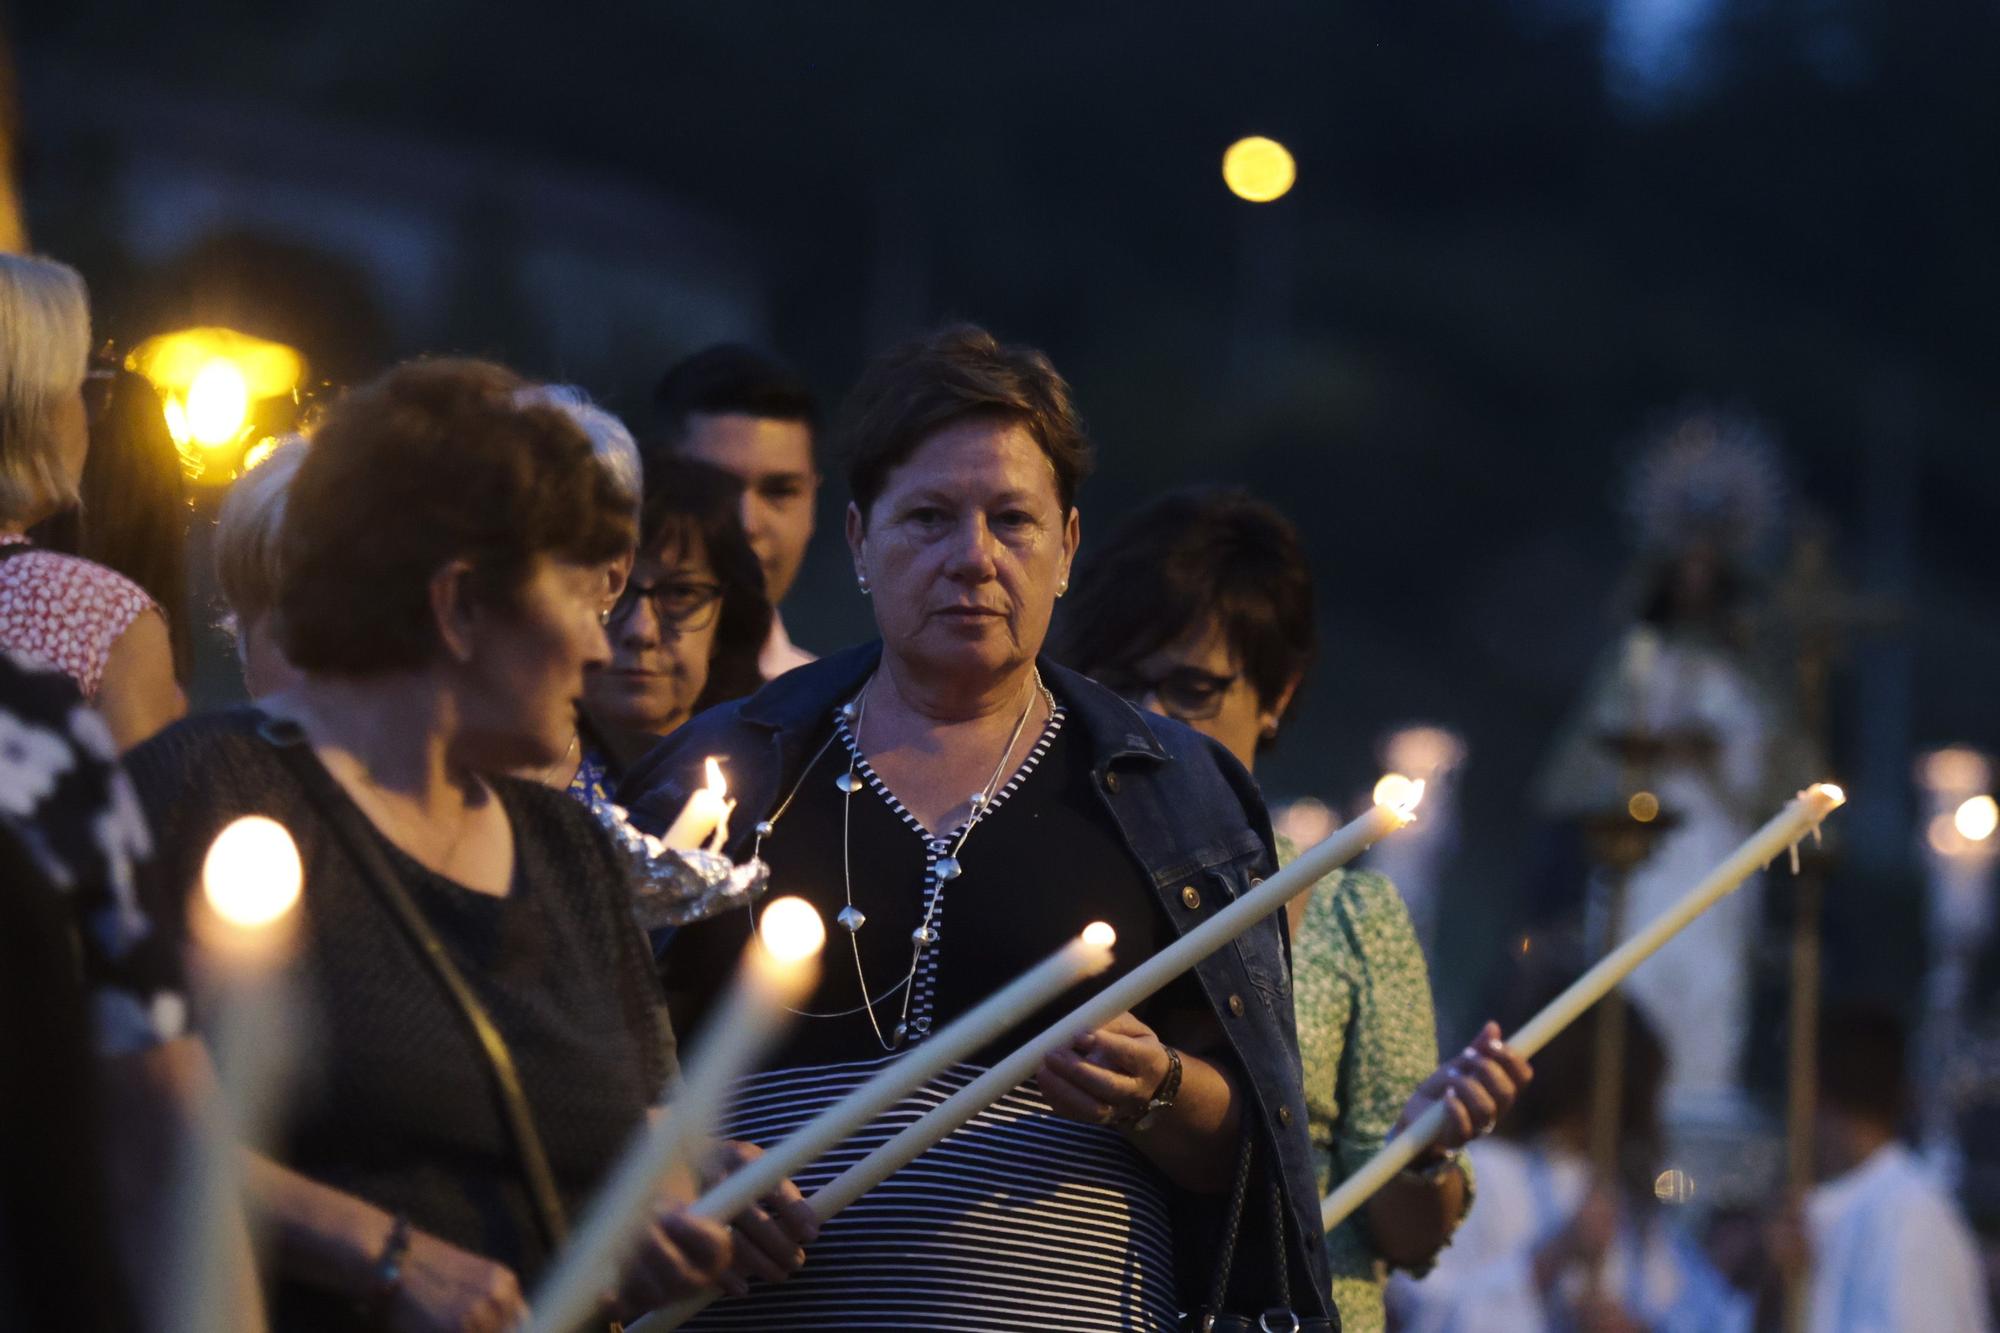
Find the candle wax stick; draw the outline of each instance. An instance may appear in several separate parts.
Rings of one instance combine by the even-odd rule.
[[[1306,891],[1327,874],[1354,859],[1383,836],[1409,823],[1408,812],[1379,805],[1300,854],[1292,863],[1253,888],[996,1064],[987,1072],[808,1198],[808,1202],[822,1222],[834,1216],[856,1199],[1034,1075],[1046,1053],[1134,1007]],[[712,1290],[669,1305],[630,1326],[630,1333],[659,1333],[676,1328],[718,1298]]]
[[[1517,1032],[1508,1043],[1524,1058],[1530,1058],[1683,928],[1780,853],[1812,831],[1845,798],[1838,788],[1821,783],[1800,794],[1698,885],[1637,933],[1604,957]],[[1430,1108],[1322,1201],[1322,1223],[1329,1232],[1439,1138],[1446,1124],[1445,1106],[1440,1102]]]
[[[885,1069],[803,1127],[710,1190],[689,1209],[695,1215],[719,1221],[735,1217],[803,1167],[815,1161],[901,1100],[1079,981],[1102,972],[1112,962],[1111,947],[1078,938],[959,1018],[915,1045]]]
[[[650,1120],[618,1163],[533,1296],[531,1333],[567,1333],[597,1314],[602,1298],[616,1287],[619,1271],[638,1235],[639,1227],[658,1203],[661,1181],[691,1152],[705,1144],[739,1078],[754,1067],[781,1028],[788,1008],[805,997],[817,977],[818,943],[806,957],[777,957],[754,937],[721,1009],[703,1027],[696,1066],[681,1081],[670,1106]],[[765,910],[767,931],[772,911],[794,905],[810,914],[812,909],[796,899],[781,899]]]
[[[210,1333],[239,1324],[238,1295],[256,1278],[245,1270],[242,1147],[262,1143],[282,1104],[295,999],[285,969],[297,947],[303,871],[296,845],[282,823],[254,814],[233,820],[214,840],[204,861],[201,893],[190,905],[189,927],[196,949],[192,976],[209,1014],[204,1036],[216,1073],[215,1085],[201,1110],[178,1181],[181,1216],[166,1327],[176,1333]]]

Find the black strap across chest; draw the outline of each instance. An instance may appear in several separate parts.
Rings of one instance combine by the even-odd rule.
[[[551,1254],[560,1248],[568,1230],[564,1207],[513,1057],[505,1039],[436,934],[409,896],[360,812],[314,755],[296,724],[273,720],[260,727],[260,734],[276,750],[380,900],[426,962],[470,1029],[482,1054],[520,1162],[543,1236]]]

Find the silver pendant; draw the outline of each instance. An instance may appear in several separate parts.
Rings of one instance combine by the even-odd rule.
[[[861,784],[859,778],[851,771],[840,773],[836,780],[836,785],[841,792],[850,794],[857,790]]]
[[[937,930],[931,926],[926,924],[918,927],[911,935],[913,944],[920,948],[929,946],[935,943],[939,937]]]
[[[961,873],[961,866],[955,857],[947,856],[939,859],[933,866],[933,872],[940,882],[948,882],[956,879]]]
[[[978,815],[988,803],[989,799],[985,791],[972,793],[969,804],[971,814]]]
[[[858,932],[866,922],[865,914],[850,904],[841,910],[837,917],[837,922],[851,934]]]
[[[898,1049],[906,1037],[908,1029],[906,1023],[898,1023],[891,1033],[888,1044],[891,1050]]]
[[[767,820],[757,822],[754,829],[755,836],[759,839],[764,839],[770,837],[773,831],[773,823]]]

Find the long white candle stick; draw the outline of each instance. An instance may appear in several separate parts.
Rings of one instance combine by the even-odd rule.
[[[753,1162],[726,1178],[691,1206],[690,1213],[717,1221],[731,1219],[894,1105],[1082,979],[1098,974],[1111,964],[1115,935],[1108,923],[1093,923],[1075,940],[921,1043]]]
[[[1695,918],[1740,886],[1751,874],[1810,833],[1846,798],[1839,787],[1820,783],[1801,793],[1702,881],[1640,931],[1606,955],[1512,1036],[1509,1045],[1525,1059],[1533,1056]],[[1446,1107],[1436,1103],[1322,1201],[1322,1226],[1330,1232],[1437,1139],[1445,1127]]]
[[[206,1333],[241,1326],[238,1295],[251,1288],[255,1278],[239,1269],[250,1257],[241,1244],[245,1231],[240,1160],[241,1146],[258,1142],[276,1114],[286,1066],[287,1028],[294,1008],[283,970],[296,941],[303,872],[296,845],[284,825],[264,816],[243,816],[225,827],[212,843],[204,861],[201,897],[191,909],[190,931],[197,945],[195,979],[207,996],[207,1032],[217,1074],[216,1097],[200,1116],[180,1185],[184,1223],[178,1230],[184,1257],[176,1265],[168,1325],[179,1333]]]
[[[592,1317],[615,1286],[619,1269],[637,1239],[640,1224],[658,1204],[661,1184],[675,1166],[708,1137],[738,1079],[757,1063],[780,1029],[787,1009],[805,996],[816,978],[825,931],[817,912],[800,898],[780,898],[767,905],[726,1000],[703,1028],[699,1063],[685,1075],[668,1107],[650,1120],[595,1198],[567,1246],[543,1280],[531,1304],[533,1333],[566,1333]]]
[[[1304,852],[1294,862],[1256,886],[997,1063],[990,1070],[813,1194],[807,1202],[823,1222],[1033,1076],[1046,1054],[1137,1005],[1280,909],[1331,871],[1345,865],[1379,839],[1410,822],[1423,784],[1415,783],[1400,806],[1379,805]],[[678,1327],[718,1297],[713,1290],[669,1305],[630,1326],[632,1333],[658,1333]]]

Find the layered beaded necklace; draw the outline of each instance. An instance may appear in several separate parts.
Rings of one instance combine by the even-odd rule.
[[[943,887],[962,873],[959,855],[974,828],[990,813],[1038,697],[1046,703],[1052,719],[1058,714],[1055,699],[1034,669],[1025,703],[987,784],[970,797],[970,811],[953,842],[924,833],[945,852],[929,864],[923,916],[911,936],[911,962],[903,978],[877,995],[870,991],[857,939],[868,918],[854,903],[850,853],[853,794],[865,784],[859,771],[864,762],[860,737],[873,676],[853,699],[841,706],[834,731],[769,818],[756,825],[752,856],[759,856],[764,838],[768,837],[818,763],[838,739],[847,742],[850,762],[834,782],[843,795],[842,846],[844,905],[836,920],[847,931],[862,1003],[842,1011],[790,1011],[807,1018],[841,1018],[865,1012],[879,1044],[886,1051],[895,1052],[913,1031],[910,1017],[916,975],[925,953],[940,938],[934,923]],[[885,1035],[877,1008],[901,991],[903,998],[895,1026]],[[926,1020],[919,1020],[916,1035],[922,1036]]]

